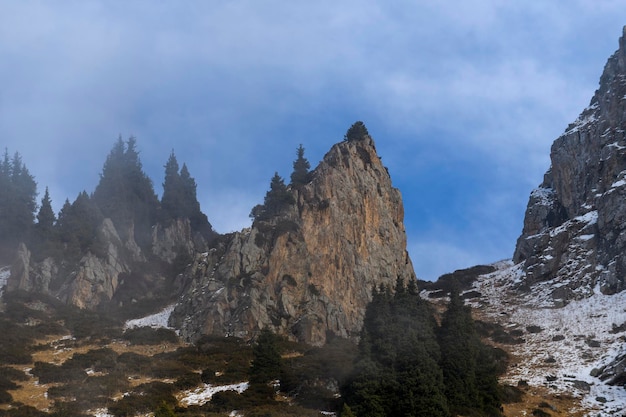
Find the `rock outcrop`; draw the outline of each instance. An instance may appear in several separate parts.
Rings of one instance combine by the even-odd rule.
[[[542,183],[531,195],[525,217],[523,231],[517,243],[514,258],[515,263],[523,262],[526,287],[540,281],[555,280],[553,296],[558,303],[590,295],[596,287],[606,294],[621,291],[626,287],[626,67],[626,26],[618,50],[609,59],[600,80],[600,85],[589,105],[553,144],[551,150],[551,166]]]
[[[64,259],[49,257],[39,261],[33,259],[31,252],[24,244],[20,245],[7,282],[7,292],[22,290],[49,294],[68,304],[87,309],[94,309],[114,299],[125,277],[133,275],[135,280],[141,275],[137,270],[150,270],[152,282],[169,279],[161,275],[154,263],[160,262],[166,265],[171,265],[180,257],[191,260],[197,250],[206,250],[206,241],[199,235],[193,233],[188,219],[173,220],[166,225],[158,224],[153,228],[152,245],[147,255],[135,242],[133,228],[125,234],[129,237],[124,242],[120,237],[112,221],[108,218],[103,220],[97,231],[99,246],[98,254],[89,251],[81,255],[77,262],[71,263]]]
[[[224,238],[217,248],[198,255],[186,274],[186,289],[171,317],[170,324],[179,329],[185,338],[194,339],[202,334],[233,335],[249,338],[265,326],[292,339],[314,344],[323,344],[328,336],[355,337],[360,330],[366,305],[370,300],[372,287],[380,285],[394,285],[397,278],[414,279],[414,272],[406,248],[406,238],[403,222],[404,211],[400,192],[392,186],[390,177],[377,154],[373,140],[367,134],[359,140],[344,141],[333,146],[313,172],[309,183],[291,190],[296,202],[278,216],[267,221],[255,221],[251,228]]]

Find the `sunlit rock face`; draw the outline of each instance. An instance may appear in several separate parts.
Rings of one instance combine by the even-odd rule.
[[[194,339],[203,334],[232,335],[251,338],[261,329],[267,327],[292,339],[322,345],[331,334],[343,337],[355,337],[360,330],[366,305],[370,300],[372,288],[381,284],[393,286],[398,276],[414,280],[414,272],[406,248],[406,237],[403,222],[404,212],[400,192],[392,186],[390,176],[377,154],[373,140],[366,136],[360,140],[335,144],[313,172],[309,183],[292,191],[296,203],[280,215],[268,221],[256,221],[253,227],[224,239],[214,250],[198,255],[186,274],[187,288],[172,316],[171,323],[185,338]]]
[[[527,285],[542,281],[555,280],[554,299],[563,300],[588,296],[596,288],[605,293],[621,292],[625,287],[626,272],[626,29],[619,43],[619,49],[609,59],[600,80],[600,85],[589,105],[553,144],[551,150],[551,166],[540,186],[532,192],[527,209],[522,234],[518,240],[514,258],[514,262],[523,262]]]

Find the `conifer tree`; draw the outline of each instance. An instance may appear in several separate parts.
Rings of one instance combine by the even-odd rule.
[[[167,218],[174,218],[181,217],[179,214],[182,191],[178,162],[173,149],[165,166],[165,176],[163,186],[163,194],[161,200],[161,207]]]
[[[100,209],[104,216],[110,218],[114,222],[122,239],[130,238],[130,233],[134,232],[135,241],[141,246],[149,245],[151,238],[150,233],[152,225],[156,223],[156,218],[159,202],[153,188],[151,179],[144,173],[136,146],[136,140],[133,136],[124,142],[120,136],[109,154],[104,164],[100,180],[93,194],[94,201]]]
[[[250,382],[256,384],[264,384],[277,379],[280,377],[281,361],[281,357],[277,345],[277,336],[272,333],[269,329],[265,328],[261,332],[253,349],[253,360],[250,372]]]
[[[292,186],[297,188],[308,183],[310,179],[310,175],[309,171],[310,167],[310,163],[308,161],[304,156],[304,148],[301,143],[296,151],[297,159],[293,163],[293,171],[290,178]]]
[[[66,201],[59,214],[57,225],[60,242],[65,246],[65,254],[72,260],[77,260],[87,251],[97,252],[95,247],[98,228],[102,222],[103,216],[99,208],[88,194],[83,190],[73,203],[69,205],[69,200]]]
[[[52,208],[52,204],[50,199],[48,187],[46,187],[45,191],[44,196],[41,201],[41,205],[37,215],[37,228],[41,238],[50,238],[52,233],[53,228],[56,221],[56,217]]]
[[[367,129],[365,125],[362,121],[357,121],[350,127],[344,137],[344,140],[349,142],[354,141],[364,140],[369,134]]]
[[[438,336],[442,354],[441,362],[446,388],[446,394],[450,407],[454,410],[460,412],[470,408],[478,403],[478,392],[476,384],[476,360],[478,352],[478,341],[469,309],[465,306],[457,291],[452,291],[448,307],[443,317]]]
[[[191,175],[185,163],[180,169],[173,150],[165,166],[165,179],[163,185],[163,195],[161,201],[161,205],[164,220],[183,218],[189,219],[192,229],[199,232],[206,238],[210,238],[213,233],[212,227],[209,222],[205,214],[201,212],[200,204],[197,199],[197,186],[194,178]]]
[[[396,291],[393,296],[388,288],[383,287],[373,292],[373,299],[366,310],[354,375],[342,390],[346,402],[358,416],[449,416],[444,394],[443,377],[438,364],[440,356],[435,334],[436,323],[432,314],[425,302],[413,291],[409,292],[400,277],[396,283]]]
[[[276,171],[270,182],[270,188],[266,194],[263,205],[258,205],[253,208],[250,215],[255,221],[260,220],[268,220],[278,215],[286,209],[290,205],[295,203],[294,197],[285,184],[283,180]]]
[[[0,165],[0,242],[4,248],[9,249],[14,247],[18,243],[25,240],[30,232],[34,223],[36,207],[37,185],[33,177],[23,162],[20,154],[16,152],[13,157],[9,159],[8,150],[5,149],[4,157]]]
[[[449,305],[443,316],[441,325],[438,334],[438,339],[441,350],[441,368],[444,376],[445,390],[450,408],[455,412],[461,414],[476,410],[480,411],[482,415],[493,416],[501,416],[495,362],[489,350],[481,341],[476,331],[469,307],[465,306],[457,290],[453,288],[451,292]]]
[[[41,201],[41,205],[37,215],[37,222],[34,228],[34,233],[31,239],[30,246],[33,253],[37,259],[42,259],[53,254],[58,253],[58,246],[56,241],[55,227],[56,217],[52,208],[51,201],[48,188],[46,187],[44,196]]]

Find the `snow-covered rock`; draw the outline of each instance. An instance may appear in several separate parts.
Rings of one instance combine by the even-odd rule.
[[[193,390],[183,391],[183,397],[180,401],[181,405],[185,406],[196,405],[202,405],[209,401],[215,393],[225,391],[235,391],[239,393],[243,392],[248,388],[249,384],[248,382],[243,382],[236,384],[214,386],[210,384],[205,384]]]
[[[2,296],[2,294],[6,285],[11,272],[10,271],[10,266],[2,266],[4,267],[0,267],[0,296]]]
[[[142,318],[129,320],[126,322],[124,328],[126,329],[131,328],[142,327],[165,328],[169,328],[168,321],[171,314],[175,307],[175,304],[173,304],[166,307],[166,308],[159,312]]]

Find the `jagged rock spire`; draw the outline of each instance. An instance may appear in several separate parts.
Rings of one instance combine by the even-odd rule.
[[[277,217],[254,224],[252,229],[236,234],[223,247],[198,257],[188,274],[188,289],[174,313],[172,323],[186,338],[193,339],[203,333],[252,337],[260,330],[267,327],[290,338],[321,345],[329,334],[355,338],[360,330],[366,305],[370,301],[372,287],[382,285],[393,286],[398,276],[414,280],[412,264],[406,250],[406,238],[403,222],[404,213],[400,192],[392,186],[390,177],[376,152],[374,141],[368,135],[353,141],[344,141],[333,146],[313,172],[309,183],[293,190],[295,203]]]

